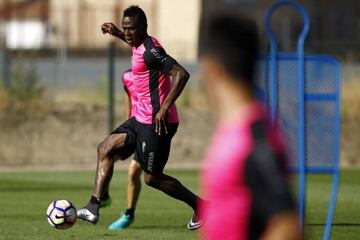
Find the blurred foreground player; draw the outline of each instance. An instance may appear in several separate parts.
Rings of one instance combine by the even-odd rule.
[[[217,119],[217,126],[203,163],[201,185],[205,199],[210,201],[206,204],[200,204],[200,217],[206,220],[201,235],[203,239],[242,240],[248,239],[275,240],[296,240],[301,239],[295,205],[287,180],[287,172],[286,159],[282,142],[276,130],[270,126],[265,110],[255,97],[253,90],[253,74],[258,51],[258,35],[256,25],[251,21],[237,16],[225,15],[216,15],[204,21],[201,33],[200,51],[202,76],[212,107],[215,111]]]
[[[169,196],[184,202],[192,208],[194,213],[187,226],[189,230],[197,229],[202,225],[202,221],[197,217],[197,204],[200,199],[176,179],[163,173],[164,168],[168,160],[171,145],[171,141],[177,130],[179,121],[177,111],[174,103],[186,85],[190,75],[175,59],[168,55],[157,40],[147,34],[147,19],[143,10],[137,6],[131,6],[124,10],[122,22],[122,31],[112,23],[104,23],[101,29],[104,34],[109,34],[122,40],[132,47],[132,75],[135,89],[138,99],[135,111],[135,116],[122,124],[98,146],[98,157],[94,189],[88,204],[83,208],[78,210],[79,218],[95,224],[99,219],[99,208],[102,197],[109,185],[113,172],[115,160],[121,159],[135,148],[139,163],[144,173],[144,179],[146,184],[163,192]]]

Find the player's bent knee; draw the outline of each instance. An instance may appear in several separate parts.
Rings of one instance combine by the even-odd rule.
[[[97,152],[99,156],[103,155],[104,153],[104,142],[102,142],[98,144],[97,147]]]
[[[152,187],[155,188],[159,189],[160,187],[160,179],[159,181],[158,177],[148,174],[145,174],[145,179],[144,177],[145,182],[147,185]]]
[[[97,152],[99,157],[101,160],[106,158],[109,152],[108,148],[109,150],[109,148],[105,142],[100,142],[102,143],[98,144],[97,148]]]

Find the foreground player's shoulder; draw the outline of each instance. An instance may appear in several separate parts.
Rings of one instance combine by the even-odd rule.
[[[144,52],[144,56],[145,62],[149,62],[148,63],[152,61],[157,60],[163,61],[166,60],[166,52],[155,38],[149,37],[144,42],[145,51]]]
[[[156,38],[149,36],[150,37],[146,38],[143,44],[144,44],[145,50],[151,50],[153,48],[161,49],[164,50],[162,46],[158,40]]]
[[[284,173],[282,165],[283,161],[281,158],[283,158],[282,151],[276,151],[272,146],[272,139],[269,139],[268,134],[268,126],[267,122],[262,119],[252,122],[250,129],[250,137],[253,144],[252,150],[247,163],[248,168],[249,172],[260,174],[266,178],[271,178],[271,174],[282,174]]]
[[[254,196],[254,203],[264,214],[265,219],[276,213],[295,208],[294,207],[294,201],[292,198],[287,181],[287,172],[285,155],[281,152],[276,151],[271,145],[272,140],[268,138],[267,130],[267,122],[260,120],[253,123],[251,127],[253,146],[252,150],[245,164],[245,180]],[[266,200],[273,203],[271,205],[266,204]]]
[[[155,38],[149,37],[144,41],[144,45],[145,49],[144,54],[143,53],[144,60],[148,67],[154,69],[167,73],[171,70],[173,66],[178,62],[170,56],[169,56],[160,44]]]

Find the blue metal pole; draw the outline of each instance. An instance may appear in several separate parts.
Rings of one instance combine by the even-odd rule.
[[[334,159],[333,163],[334,167],[333,179],[332,183],[333,187],[330,198],[329,204],[329,208],[327,217],[326,221],[325,230],[323,235],[323,239],[326,240],[330,239],[331,235],[331,226],[335,212],[337,197],[339,181],[339,165],[340,151],[339,153],[340,145],[340,140],[339,142],[340,134],[340,78],[341,80],[340,66],[338,62],[336,62],[336,113],[334,126],[335,132],[335,140]]]
[[[270,99],[266,99],[267,103],[268,101],[268,106],[270,110],[271,124],[274,125],[277,114],[278,108],[278,99],[277,95],[278,91],[277,66],[277,52],[278,54],[277,43],[276,38],[271,29],[271,17],[273,12],[276,8],[277,6],[276,5],[272,5],[266,13],[265,20],[265,30],[267,33],[270,39],[270,49],[271,47],[269,68],[270,80],[266,81],[266,85],[267,89],[264,91],[270,91],[270,86],[272,90],[270,95]]]
[[[304,94],[305,90],[304,77],[304,56],[302,51],[302,46],[298,46],[298,60],[297,73],[298,103],[298,136],[299,172],[299,206],[300,220],[300,224],[303,228],[304,224],[306,202],[306,173],[305,138],[305,105]]]
[[[305,104],[305,77],[304,44],[305,39],[309,31],[310,26],[310,22],[308,14],[302,5],[292,2],[291,4],[302,16],[304,20],[304,26],[297,43],[298,65],[297,73],[298,77],[297,81],[298,93],[298,119],[299,123],[298,134],[299,171],[299,204],[300,224],[303,229],[304,227],[305,218],[306,202],[306,144],[306,127],[305,123],[306,119]]]
[[[265,20],[265,29],[270,39],[272,48],[271,53],[271,81],[273,85],[271,113],[272,121],[276,117],[278,109],[278,99],[277,92],[278,94],[277,75],[276,67],[277,63],[276,55],[277,57],[276,39],[271,29],[271,16],[275,10],[281,7],[286,6],[292,7],[301,14],[304,20],[304,26],[297,43],[297,52],[298,56],[297,75],[298,101],[298,121],[299,125],[298,130],[298,151],[299,173],[299,206],[300,226],[303,230],[305,214],[306,188],[306,167],[305,144],[305,95],[304,52],[304,41],[309,31],[310,25],[309,15],[303,6],[292,0],[285,0],[283,1],[279,1],[272,5],[270,7],[266,13]]]

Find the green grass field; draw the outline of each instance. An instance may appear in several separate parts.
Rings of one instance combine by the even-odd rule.
[[[171,199],[163,194],[144,185],[136,213],[136,220],[129,230],[118,232],[111,232],[107,230],[107,225],[117,218],[126,205],[126,173],[121,171],[115,172],[111,188],[111,192],[113,199],[113,205],[101,211],[101,220],[96,226],[79,221],[69,230],[58,230],[53,228],[47,223],[45,211],[50,202],[56,199],[69,199],[78,207],[82,207],[87,201],[90,195],[94,178],[94,171],[71,171],[67,172],[58,171],[54,172],[0,172],[0,239],[8,240],[13,239],[62,239],[137,239],[197,239],[197,232],[189,232],[186,228],[186,224],[193,212],[183,203]],[[351,239],[360,239],[360,210],[359,206],[360,192],[360,170],[342,170],[340,190],[332,234],[332,239],[344,240]],[[308,206],[308,214],[306,231],[308,239],[321,239],[323,226],[327,209],[327,200],[330,188],[329,177],[325,176],[309,176]],[[179,171],[169,171],[192,190],[197,191],[197,173],[193,171]]]

